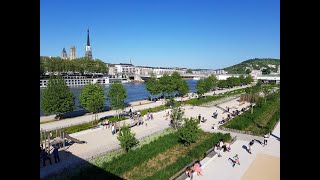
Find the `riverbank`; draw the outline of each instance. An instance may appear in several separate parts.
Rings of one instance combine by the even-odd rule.
[[[76,125],[93,121],[93,116],[91,115],[85,115],[83,116],[82,116],[71,118],[66,119],[43,124],[40,124],[40,129],[47,130],[59,129]],[[163,105],[165,101],[161,100],[160,101],[152,102],[153,103],[139,105],[125,108],[125,111],[129,111],[129,109],[132,109],[132,111],[140,111],[146,109],[152,108]],[[213,92],[206,93],[205,95],[211,95],[216,94],[223,93],[234,90],[244,88],[249,86],[243,86],[241,87],[235,87],[230,89],[226,89]],[[112,116],[116,114],[116,110],[112,110],[106,112],[98,113],[98,118],[108,116]],[[179,101],[184,101],[189,99],[196,98],[197,97],[186,97],[182,98],[178,97],[180,98],[174,98]]]

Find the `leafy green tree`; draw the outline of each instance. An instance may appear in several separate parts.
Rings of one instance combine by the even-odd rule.
[[[218,80],[216,76],[212,74],[213,75],[211,75],[207,78],[210,79],[212,81],[212,85],[211,89],[214,88],[218,87],[217,86],[217,84]]]
[[[198,94],[200,98],[206,91],[206,84],[204,79],[200,79],[200,81],[199,79],[196,85],[197,94]]]
[[[246,71],[246,74],[250,74],[251,72],[251,70],[250,69],[246,69],[245,73]]]
[[[184,111],[179,107],[175,107],[172,112],[170,116],[171,117],[171,121],[170,122],[172,127],[177,130],[177,129],[181,127],[183,121]]]
[[[43,90],[43,97],[41,102],[40,105],[45,114],[58,114],[59,117],[61,117],[61,114],[67,112],[75,110],[75,98],[73,94],[70,90],[61,76],[55,77],[51,76],[48,82],[48,83],[47,87]]]
[[[225,80],[219,80],[217,84],[218,87],[220,88],[224,88],[228,86],[227,83],[227,81]]]
[[[189,86],[187,82],[183,80],[179,80],[181,81],[178,81],[177,86],[178,84],[177,90],[179,94],[183,96],[187,94],[189,91]]]
[[[84,87],[81,91],[79,98],[80,105],[85,109],[94,114],[95,114],[95,120],[97,119],[97,115],[96,113],[100,112],[103,110],[106,97],[104,93],[104,88],[99,84],[88,84],[84,86]]]
[[[243,75],[240,75],[239,78],[240,84],[245,84],[245,79]]]
[[[159,80],[160,87],[161,91],[163,94],[168,94],[166,95],[172,96],[174,92],[176,89],[176,85],[174,79],[175,78],[170,77],[166,72]]]
[[[126,125],[124,126],[122,126],[119,131],[119,136],[118,134],[117,138],[120,142],[120,144],[121,148],[127,152],[132,148],[140,143],[139,142],[136,138],[135,135],[135,133],[131,132],[131,130],[128,125],[127,127]]]
[[[198,119],[192,118],[188,119],[187,117],[184,121],[185,122],[182,127],[178,129],[179,138],[182,143],[186,146],[190,146],[193,143],[198,139],[199,134],[201,131],[198,125],[199,124],[197,120]]]
[[[270,68],[266,68],[262,70],[262,74],[266,75],[271,73],[271,72]]]
[[[159,80],[156,78],[155,74],[152,73],[150,78],[146,81],[145,85],[148,92],[153,95],[156,95],[161,93],[160,84]]]
[[[209,92],[212,88],[213,86],[213,82],[211,78],[206,78],[204,79],[205,89],[204,88],[205,92]]]
[[[248,75],[245,79],[245,84],[249,84],[253,82],[253,79],[251,75]]]
[[[192,69],[187,69],[186,73],[192,74],[192,72],[193,74]]]
[[[125,105],[124,101],[127,97],[126,89],[124,87],[121,83],[116,82],[116,83],[111,84],[107,96],[110,100],[110,104],[112,108],[113,109],[117,110],[122,109],[124,109]],[[119,111],[118,114],[118,118],[120,118],[119,115]]]

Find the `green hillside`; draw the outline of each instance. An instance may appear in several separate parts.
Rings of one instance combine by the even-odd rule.
[[[264,58],[258,59],[260,58],[254,58],[256,59],[251,59],[247,60],[235,65],[225,68],[223,69],[227,71],[228,71],[229,74],[244,74],[246,73],[246,69],[255,70],[269,69],[272,72],[277,72],[278,68],[278,67],[280,64],[280,59]],[[274,67],[272,66],[275,65]]]

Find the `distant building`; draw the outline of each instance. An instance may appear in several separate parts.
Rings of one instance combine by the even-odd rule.
[[[92,53],[90,45],[89,32],[89,28],[88,30],[87,33],[88,31],[87,38],[87,42],[85,56],[86,57],[90,59],[92,59]]]
[[[61,54],[61,58],[63,59],[67,59],[68,57],[67,58],[67,53],[64,47]]]
[[[217,75],[222,74],[228,74],[228,72],[223,69],[217,69],[213,71],[213,74]]]
[[[260,70],[252,70],[250,74],[253,78],[255,81],[257,78],[257,77],[262,75],[262,71]]]
[[[123,63],[119,63],[121,64],[115,64],[114,66],[116,69],[116,74],[131,75],[135,74],[135,66],[131,64]]]
[[[70,60],[76,59],[76,53],[75,46],[71,46],[70,49]]]
[[[153,71],[152,67],[142,66],[135,66],[135,74],[138,75],[150,75]]]

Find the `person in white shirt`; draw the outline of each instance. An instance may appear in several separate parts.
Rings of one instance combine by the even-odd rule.
[[[112,131],[112,135],[116,134],[115,133],[115,129],[114,124],[112,124],[111,131]]]
[[[270,137],[270,133],[268,133],[264,135],[264,141],[263,146],[267,145],[268,138]]]
[[[221,150],[221,148],[220,148],[218,143],[217,143],[214,148],[214,150],[218,155],[218,157],[222,157],[220,152]]]

